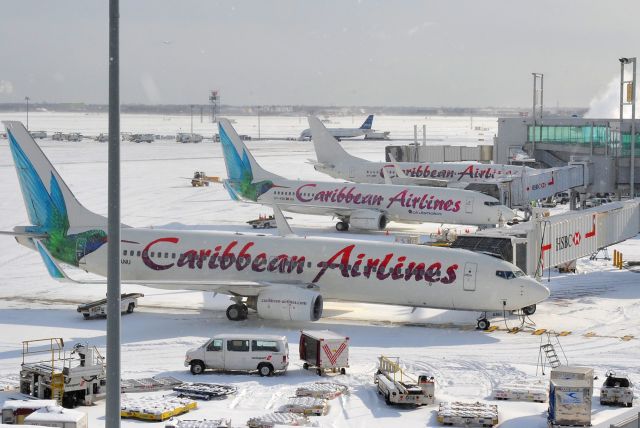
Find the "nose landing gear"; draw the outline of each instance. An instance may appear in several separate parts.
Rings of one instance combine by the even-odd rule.
[[[489,329],[491,324],[490,325],[490,321],[486,318],[486,313],[483,313],[477,320],[477,329],[485,331]]]

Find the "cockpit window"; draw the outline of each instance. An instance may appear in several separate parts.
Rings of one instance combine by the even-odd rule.
[[[483,203],[487,206],[497,206],[502,204],[498,201],[486,201]]]
[[[496,276],[500,277],[501,278],[509,280],[524,276],[526,275],[523,271],[519,270],[515,270],[517,271],[496,271]]]

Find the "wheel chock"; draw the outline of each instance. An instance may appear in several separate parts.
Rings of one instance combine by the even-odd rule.
[[[571,333],[571,331],[563,331],[559,333],[558,336],[564,337],[570,335]]]
[[[492,332],[493,332],[499,329],[499,327],[494,325],[495,326],[490,326],[486,331],[487,333]]]
[[[537,329],[532,332],[532,336],[533,335],[539,336],[543,334],[548,330],[544,329]]]
[[[509,335],[510,334],[516,334],[521,331],[521,329],[517,327],[515,327],[508,330]]]
[[[584,334],[584,337],[586,337],[590,338],[595,337],[597,336],[595,332],[588,332]]]
[[[629,341],[635,338],[634,337],[633,335],[626,335],[622,337],[621,336],[621,340],[625,341]]]

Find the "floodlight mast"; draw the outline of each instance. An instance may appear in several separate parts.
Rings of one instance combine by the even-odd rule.
[[[109,0],[109,110],[108,125],[109,129],[108,158],[108,223],[107,286],[107,356],[105,426],[109,428],[120,428],[120,375],[121,371],[120,346],[120,281],[120,197],[120,127],[119,94],[119,0]]]
[[[630,170],[629,179],[629,195],[631,198],[635,197],[635,148],[636,143],[635,120],[636,90],[636,57],[626,58],[628,57],[618,58],[621,66],[620,93],[620,133],[619,150],[622,151],[623,141],[623,132],[624,110],[625,105],[631,104],[631,127],[630,150],[630,161],[629,166]],[[625,66],[632,63],[632,81],[625,81],[624,74]],[[631,91],[627,93],[626,101],[624,95],[624,84],[631,84]]]

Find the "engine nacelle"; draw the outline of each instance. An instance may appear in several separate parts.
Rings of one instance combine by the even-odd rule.
[[[382,230],[386,227],[388,220],[384,213],[374,210],[361,209],[352,212],[349,218],[349,224],[354,228],[366,230]]]
[[[258,295],[256,308],[259,316],[264,319],[300,321],[317,321],[321,317],[323,309],[323,301],[322,297],[319,293],[309,290],[292,286],[290,287],[280,287],[265,290]]]

